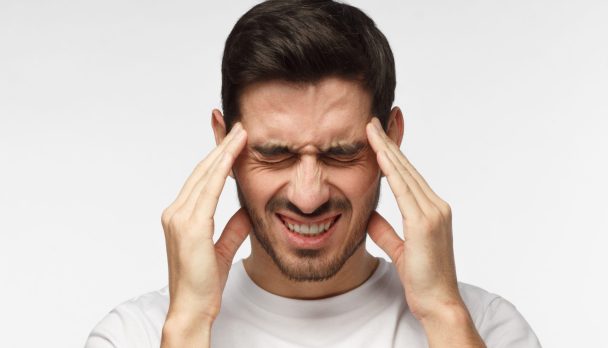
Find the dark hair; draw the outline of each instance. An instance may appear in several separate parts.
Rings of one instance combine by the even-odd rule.
[[[394,60],[388,41],[369,17],[356,7],[332,1],[312,0],[269,0],[256,5],[239,19],[226,40],[222,64],[222,100],[225,122],[228,129],[240,118],[239,98],[243,89],[250,84],[275,79],[281,79],[293,82],[311,83],[332,75],[361,81],[372,96],[372,114],[377,116],[385,127],[394,98],[394,92],[396,84]]]

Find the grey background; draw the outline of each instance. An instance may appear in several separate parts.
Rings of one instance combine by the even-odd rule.
[[[137,295],[163,287],[168,279],[160,213],[174,198],[196,163],[214,146],[210,123],[210,108],[220,107],[220,63],[224,40],[235,22],[255,1],[150,1],[0,0],[0,304],[3,347],[79,347],[95,324],[116,305]],[[455,248],[459,279],[504,296],[518,307],[547,347],[606,346],[604,313],[608,308],[606,276],[607,191],[608,113],[608,3],[604,1],[517,0],[513,1],[351,1],[371,15],[390,41],[396,58],[398,85],[395,103],[405,110],[404,152],[439,195],[453,207]],[[229,180],[218,207],[216,227],[220,230],[238,205],[233,182]],[[400,217],[389,188],[385,184],[379,210],[399,228]],[[248,255],[249,246],[246,240],[236,259]],[[376,255],[385,255],[369,240],[368,245]]]

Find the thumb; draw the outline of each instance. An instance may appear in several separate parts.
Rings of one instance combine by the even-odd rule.
[[[241,207],[228,221],[219,239],[214,245],[217,257],[218,266],[222,272],[227,274],[232,264],[233,259],[236,252],[248,235],[252,228],[250,219],[245,209]]]
[[[373,241],[391,258],[392,262],[396,264],[402,255],[404,246],[404,242],[398,235],[390,224],[377,212],[373,211],[367,226],[368,233]]]

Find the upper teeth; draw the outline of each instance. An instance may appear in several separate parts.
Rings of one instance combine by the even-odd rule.
[[[309,235],[319,234],[326,231],[331,226],[332,220],[323,224],[294,224],[288,223],[286,224],[290,230],[299,233]]]

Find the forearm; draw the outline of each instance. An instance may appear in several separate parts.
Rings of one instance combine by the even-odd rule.
[[[211,320],[199,319],[189,319],[185,317],[168,316],[162,329],[161,348],[187,348],[191,347],[202,348],[206,348],[210,347],[210,338],[212,322]]]
[[[464,304],[445,307],[435,315],[422,319],[421,322],[424,328],[430,348],[441,348],[445,347],[456,348],[484,348],[486,347],[482,339],[476,329],[468,311]]]

